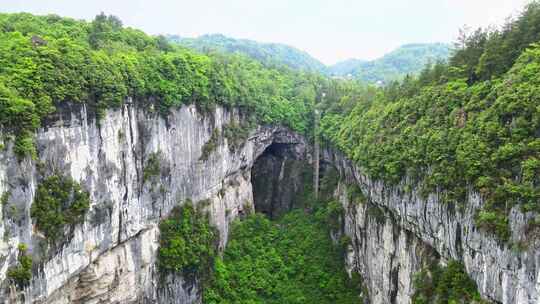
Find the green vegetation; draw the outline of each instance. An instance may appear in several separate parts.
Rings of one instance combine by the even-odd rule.
[[[146,182],[155,177],[156,177],[160,176],[161,172],[161,153],[159,152],[152,152],[154,153],[150,153],[147,160],[143,170],[143,182]]]
[[[463,265],[456,261],[450,261],[447,266],[443,267],[435,264],[417,274],[414,281],[416,292],[413,297],[412,304],[432,304],[483,303],[488,303],[481,299],[480,294],[478,293],[476,284],[466,273]]]
[[[327,202],[326,207],[321,211],[324,216],[325,217],[321,217],[321,214],[318,214],[318,219],[330,229],[330,232],[334,232],[341,231],[342,225],[342,218],[344,214],[344,210],[342,205],[337,201],[332,200],[332,201]]]
[[[183,38],[176,36],[169,36],[169,41],[203,52],[210,52],[217,51],[221,52],[242,54],[260,62],[267,67],[282,66],[286,66],[293,69],[325,73],[326,66],[305,52],[286,45],[274,43],[260,43],[255,41],[244,39],[235,39],[218,34],[205,35],[195,38]]]
[[[179,273],[191,280],[196,279],[200,282],[205,303],[359,303],[362,285],[359,277],[355,275],[351,280],[345,271],[343,255],[345,246],[351,243],[348,237],[341,237],[336,245],[329,235],[341,230],[341,223],[344,211],[340,204],[336,202],[311,204],[310,212],[299,209],[289,212],[276,221],[272,221],[261,214],[252,214],[241,221],[237,220],[233,223],[228,244],[222,256],[217,255],[217,230],[209,224],[208,214],[202,211],[211,201],[205,200],[197,203],[195,207],[189,202],[172,210],[172,215],[160,223],[161,236],[158,254],[158,266],[161,274]]]
[[[199,160],[204,161],[208,160],[209,156],[214,152],[217,147],[221,135],[219,130],[218,128],[214,128],[209,139],[202,147],[202,152],[200,157]]]
[[[203,292],[205,303],[343,303],[360,303],[361,283],[357,276],[351,281],[344,269],[342,248],[331,241],[328,223],[336,223],[336,212],[343,212],[332,203],[328,208],[321,205],[314,214],[308,214],[301,210],[294,210],[274,222],[260,214],[255,214],[240,222],[235,222],[232,229],[231,238],[222,258],[216,259],[214,276]]]
[[[7,205],[9,201],[9,198],[11,194],[11,191],[9,190],[2,193],[2,195],[0,197],[0,205],[3,206]]]
[[[243,145],[248,138],[251,127],[249,124],[243,123],[238,123],[233,121],[223,126],[223,137],[227,139],[228,144],[231,151],[235,151]]]
[[[370,61],[367,60],[357,59],[350,58],[352,59],[347,59],[336,63],[333,65],[329,67],[329,73],[334,76],[342,77],[346,77],[353,76],[355,71],[361,66],[370,62]]]
[[[35,222],[37,229],[42,232],[50,243],[54,243],[65,235],[65,230],[66,226],[73,226],[83,221],[85,215],[89,208],[90,204],[89,192],[83,190],[81,186],[70,178],[58,175],[53,175],[42,180],[37,188],[34,200],[31,209],[31,215]]]
[[[18,260],[17,265],[8,269],[7,273],[7,277],[10,282],[16,286],[21,289],[29,285],[32,275],[32,257],[27,254],[27,248],[26,244],[22,243],[18,247]]]
[[[532,2],[518,19],[511,21],[499,31],[489,32],[478,31],[461,39],[461,44],[448,64],[439,63],[426,69],[416,78],[407,77],[400,83],[396,82],[377,90],[370,88],[361,89],[342,85],[327,100],[327,108],[321,121],[323,136],[346,153],[349,157],[363,166],[372,178],[384,180],[388,183],[398,183],[406,176],[426,194],[436,193],[442,202],[464,205],[469,189],[477,190],[486,202],[476,217],[479,227],[491,231],[505,242],[509,237],[508,211],[517,204],[525,212],[540,212],[540,106],[540,45],[530,43],[540,40],[540,3]],[[495,56],[497,60],[496,68],[490,64]]]
[[[214,259],[217,254],[217,243],[219,235],[216,229],[210,225],[208,215],[197,209],[188,201],[181,206],[177,206],[172,210],[171,215],[160,223],[160,245],[158,253],[158,266],[161,274],[164,275],[172,273],[178,273],[190,279],[199,278],[204,282],[212,274],[212,270],[214,266]]]
[[[451,48],[449,45],[440,43],[434,43],[430,44],[412,44],[404,45],[378,59],[370,61],[357,60],[353,59],[338,63],[329,68],[331,74],[337,76],[346,76],[350,75],[367,83],[379,83],[377,82],[388,83],[394,80],[399,80],[406,76],[420,73],[426,64],[433,64],[440,61],[444,61],[448,59],[451,53]]]
[[[366,198],[359,186],[355,183],[348,185],[347,186],[347,195],[350,202],[357,204],[361,204],[366,203]]]
[[[42,119],[67,102],[85,103],[101,117],[105,109],[119,107],[130,97],[150,111],[157,110],[165,116],[172,107],[195,103],[201,109],[210,109],[216,104],[236,108],[253,115],[261,122],[283,124],[301,132],[309,130],[310,111],[314,101],[316,84],[322,77],[288,70],[284,68],[265,68],[262,64],[239,55],[226,55],[222,54],[202,55],[178,46],[168,44],[162,37],[151,37],[138,30],[123,27],[121,21],[113,16],[98,15],[91,23],[51,15],[38,16],[23,14],[0,14],[0,119],[0,125],[9,133],[15,135],[15,151],[20,157],[36,155],[32,134],[39,125]]]
[[[3,193],[0,197],[0,206],[2,209],[2,213],[4,221],[12,220],[15,223],[20,224],[25,217],[24,206],[10,201],[11,191],[12,190],[8,190]],[[9,229],[6,229],[4,236],[9,235]]]
[[[322,200],[330,200],[333,196],[339,181],[340,177],[338,170],[332,166],[328,166],[320,177],[320,184],[319,195]],[[309,166],[303,170],[307,170],[312,171],[311,166]],[[308,178],[312,178],[311,173]],[[312,191],[311,187],[308,191]]]
[[[209,156],[214,152],[222,138],[227,139],[230,151],[233,152],[238,149],[244,144],[248,137],[250,131],[252,127],[252,123],[237,122],[233,121],[229,123],[222,126],[221,133],[218,128],[214,128],[209,139],[203,146],[201,155],[199,159],[200,160],[204,161],[208,160]]]
[[[19,133],[16,138],[14,148],[14,152],[18,157],[20,161],[24,156],[28,156],[32,158],[32,159],[36,159],[37,153],[34,142],[33,135],[29,131],[25,131]]]
[[[448,59],[452,48],[448,45],[440,43],[424,44],[413,44],[405,45],[387,54],[378,60],[366,61],[353,59],[344,61],[328,67],[308,54],[287,45],[272,43],[264,43],[243,39],[235,39],[218,34],[205,35],[195,38],[184,38],[176,36],[168,36],[169,41],[204,53],[212,54],[216,52],[234,54],[240,54],[251,58],[261,63],[266,67],[276,67],[285,66],[295,70],[317,72],[325,75],[340,76],[346,76],[350,75],[367,83],[376,83],[380,81],[386,83],[393,80],[402,79],[406,74],[418,74],[426,64]]]
[[[505,214],[500,212],[487,210],[480,210],[476,215],[475,219],[477,226],[481,228],[494,233],[500,240],[504,241],[508,241],[510,237],[511,233],[509,225],[508,218]]]
[[[243,115],[260,123],[283,124],[312,138],[314,106],[325,91],[326,96],[319,107],[322,112],[321,133],[325,139],[363,167],[372,178],[395,184],[408,177],[406,192],[418,185],[423,195],[436,194],[443,203],[464,205],[471,189],[480,193],[486,204],[474,214],[479,227],[491,231],[505,242],[509,237],[508,211],[516,205],[526,212],[540,212],[540,90],[540,37],[540,3],[532,2],[519,16],[498,30],[478,31],[462,35],[448,63],[436,62],[428,66],[416,77],[408,77],[381,88],[363,85],[357,81],[327,79],[322,76],[263,64],[242,56],[210,52],[206,56],[169,43],[162,37],[151,37],[137,30],[123,27],[121,21],[112,16],[99,15],[91,23],[53,16],[35,16],[28,14],[0,14],[0,103],[0,124],[4,132],[14,136],[14,150],[19,156],[36,155],[33,133],[45,117],[67,102],[85,103],[100,116],[105,109],[119,107],[130,96],[140,107],[166,115],[170,109],[185,104],[196,104],[199,109],[208,110],[217,105],[238,108]],[[442,54],[448,47],[410,45],[386,59],[393,64],[404,58],[413,60],[410,66],[418,66],[419,53]],[[222,130],[234,149],[241,144],[247,131],[243,126],[229,125]],[[200,159],[206,159],[214,149],[218,135],[213,134]]]

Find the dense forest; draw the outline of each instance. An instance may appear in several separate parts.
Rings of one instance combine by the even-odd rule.
[[[244,55],[261,63],[266,67],[277,67],[284,66],[296,70],[319,73],[323,75],[335,77],[344,77],[357,79],[367,84],[376,84],[387,83],[393,80],[400,80],[408,74],[415,75],[419,73],[426,64],[434,64],[439,61],[445,61],[449,58],[451,51],[450,45],[441,43],[421,44],[414,44],[404,45],[378,59],[369,61],[356,59],[349,59],[327,67],[322,63],[305,52],[286,45],[273,43],[262,43],[245,39],[235,39],[218,34],[205,35],[195,38],[184,38],[174,35],[166,36],[169,41],[204,53],[211,54],[217,52]]]
[[[132,28],[123,28],[120,20],[113,16],[100,15],[89,23],[52,15],[38,16],[24,14],[0,14],[0,122],[3,128],[15,137],[15,152],[21,157],[34,154],[32,133],[46,116],[54,113],[55,108],[67,102],[85,103],[99,115],[107,108],[119,107],[131,98],[150,110],[166,115],[169,109],[184,104],[196,104],[199,108],[207,110],[218,104],[228,107],[236,107],[253,114],[262,122],[283,124],[301,132],[307,131],[316,94],[316,83],[323,81],[321,76],[291,71],[285,68],[266,68],[258,62],[239,55],[203,55],[184,48],[172,45],[163,37],[152,37]]]
[[[439,61],[425,67],[417,77],[412,75],[378,88],[355,80],[332,79],[318,73],[292,69],[281,65],[269,66],[243,55],[217,52],[200,53],[172,43],[164,36],[153,37],[135,29],[124,27],[117,17],[100,14],[91,23],[52,15],[0,14],[0,124],[3,133],[2,148],[11,147],[21,160],[37,156],[34,141],[35,132],[57,109],[68,103],[84,103],[94,114],[98,122],[108,108],[118,108],[131,101],[151,113],[166,116],[172,108],[194,103],[202,112],[209,112],[217,105],[238,108],[260,124],[279,124],[287,126],[311,139],[320,135],[326,143],[342,151],[372,178],[391,184],[402,184],[407,189],[420,188],[423,195],[437,194],[443,203],[459,207],[467,205],[468,195],[475,190],[486,202],[474,215],[477,226],[498,239],[503,246],[514,246],[518,250],[528,244],[510,244],[509,211],[517,205],[524,212],[540,214],[540,5],[534,1],[517,17],[498,29],[480,30],[462,35],[448,62]],[[213,248],[215,232],[203,215],[192,206],[177,210],[161,224],[160,269],[165,272],[197,273],[201,269],[209,269],[205,278],[209,288],[205,296],[209,303],[234,303],[238,297],[249,298],[258,304],[271,297],[275,303],[308,303],[322,296],[316,290],[328,290],[326,303],[351,303],[361,284],[349,278],[343,270],[342,251],[330,238],[328,213],[334,211],[331,203],[314,201],[314,211],[305,214],[298,210],[274,222],[255,214],[233,228],[231,244],[221,258]],[[479,297],[461,266],[452,263],[445,269],[439,269],[432,281],[448,292],[447,284],[463,281],[471,298]],[[417,303],[427,303],[433,296],[433,286],[426,286],[427,279],[418,278],[419,286],[431,294],[416,296]],[[80,209],[88,209],[86,196],[73,181],[61,181],[80,195]],[[322,110],[320,130],[313,130],[314,109]],[[40,223],[52,236],[58,233],[49,220]],[[540,228],[540,216],[529,223],[531,230]],[[32,214],[45,214],[48,208],[32,207]],[[40,189],[37,197],[48,202],[47,190]],[[454,292],[446,295],[446,303],[462,290],[457,285]],[[254,276],[260,279],[246,285],[244,280]],[[309,273],[296,266],[304,261]],[[343,290],[338,296],[329,290]],[[71,210],[72,215],[78,216],[80,210]],[[60,186],[55,192],[65,196]],[[262,289],[271,294],[253,292]],[[246,240],[245,234],[257,236]],[[291,242],[301,247],[291,249]]]
[[[326,66],[322,63],[305,52],[284,44],[272,43],[261,43],[246,39],[235,39],[219,34],[212,34],[210,35],[205,35],[195,38],[184,38],[174,35],[166,36],[170,41],[201,52],[208,53],[216,52],[237,53],[251,58],[260,62],[267,67],[285,66],[293,69],[313,72],[326,73]]]
[[[365,83],[373,83],[384,84],[396,80],[400,80],[407,75],[416,75],[428,64],[434,64],[440,61],[445,62],[449,57],[451,53],[451,49],[450,45],[441,43],[433,43],[429,44],[412,44],[404,45],[398,48],[378,59],[367,61],[355,59],[351,59],[341,62],[329,67],[328,72],[331,76],[351,77],[360,80]]]
[[[338,208],[339,203],[329,203],[327,208],[322,207],[314,213],[306,213],[301,210],[293,210],[274,222],[260,214],[255,214],[242,221],[236,222],[231,234],[232,238],[225,251],[223,257],[216,260],[216,274],[204,293],[205,303],[322,303],[351,304],[358,303],[361,290],[361,280],[357,274],[350,280],[344,268],[343,247],[334,244],[328,236],[328,223],[338,214],[332,213],[333,208]]]
[[[407,77],[401,82],[394,82],[381,89],[365,88],[362,93],[349,88],[350,93],[332,92],[336,98],[329,100],[322,121],[323,136],[344,151],[373,177],[397,184],[406,177],[410,186],[418,185],[425,194],[437,193],[449,204],[466,205],[468,191],[475,189],[487,202],[476,215],[477,225],[495,234],[503,241],[509,240],[510,232],[507,214],[513,206],[519,205],[524,212],[540,212],[540,114],[538,85],[540,80],[540,45],[534,44],[540,40],[540,4],[535,2],[527,6],[520,16],[496,30],[479,30],[461,37],[458,48],[447,64],[441,63],[426,67],[418,77]],[[538,219],[530,223],[532,229],[540,224]]]

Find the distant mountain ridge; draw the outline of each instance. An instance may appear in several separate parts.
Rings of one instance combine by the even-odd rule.
[[[442,43],[421,43],[404,45],[378,59],[369,61],[358,59],[349,59],[330,66],[327,66],[306,52],[284,44],[276,43],[263,43],[246,39],[236,39],[219,34],[210,34],[192,38],[186,38],[174,35],[167,36],[169,41],[203,52],[218,51],[229,53],[239,53],[252,58],[267,66],[283,65],[293,69],[320,73],[335,77],[347,77],[360,79],[368,83],[382,83],[401,78],[408,74],[415,74],[421,71],[424,66],[430,62],[434,63],[439,60],[446,60],[451,54],[451,45]]]
[[[427,63],[434,63],[441,60],[445,61],[450,57],[452,50],[450,44],[440,43],[426,43],[422,44],[418,43],[416,44],[407,44],[400,47],[378,59],[370,61],[364,61],[355,59],[351,59],[341,62],[329,67],[329,74],[333,76],[358,78],[370,83],[385,82],[402,78],[408,74],[415,74],[422,70]]]
[[[246,55],[268,66],[279,65],[284,65],[294,69],[325,73],[327,68],[325,65],[305,52],[290,46],[284,44],[274,43],[262,43],[246,39],[236,39],[225,36],[221,34],[209,34],[200,36],[196,38],[185,38],[177,36],[167,36],[170,41],[204,52],[215,50],[230,53],[238,53]]]
[[[329,66],[328,67],[328,73],[335,76],[345,76],[354,73],[357,68],[365,64],[369,63],[369,61],[368,60],[356,59],[346,59],[348,60],[341,61],[333,65]]]

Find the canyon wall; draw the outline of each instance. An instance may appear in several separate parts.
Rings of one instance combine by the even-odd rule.
[[[220,248],[225,247],[230,222],[240,215],[253,209],[253,197],[250,176],[254,160],[272,143],[294,144],[303,139],[280,127],[259,127],[252,130],[249,138],[239,147],[233,149],[226,139],[220,138],[206,160],[201,160],[202,149],[215,129],[219,130],[228,124],[242,119],[238,112],[218,108],[210,113],[201,114],[194,106],[185,106],[172,112],[165,118],[129,104],[120,109],[107,111],[99,122],[83,105],[60,110],[58,116],[37,132],[38,159],[18,161],[12,151],[10,142],[0,156],[0,193],[9,193],[6,205],[2,210],[0,253],[0,282],[4,282],[0,299],[7,303],[195,303],[199,301],[197,282],[185,282],[181,277],[167,277],[164,285],[155,266],[159,237],[158,223],[177,205],[190,200],[195,204],[203,204],[220,235]],[[32,223],[30,209],[40,178],[51,174],[60,174],[71,177],[90,193],[91,206],[83,223],[75,226],[70,238],[54,248],[46,248],[44,238]],[[9,286],[6,278],[8,267],[16,263],[18,244],[27,244],[34,261],[33,275],[30,286],[21,293]],[[145,179],[144,172],[150,158],[158,159],[160,174]]]
[[[6,148],[0,152],[0,194],[8,193],[1,212],[0,233],[4,236],[0,241],[0,303],[200,303],[200,292],[197,283],[178,276],[161,277],[155,264],[159,242],[159,222],[176,206],[190,200],[210,213],[211,222],[219,229],[221,250],[226,245],[229,226],[232,220],[254,209],[252,170],[259,156],[268,157],[262,164],[273,183],[284,182],[300,188],[298,175],[286,173],[287,158],[310,162],[309,147],[302,137],[282,127],[260,126],[252,128],[247,139],[240,146],[229,143],[227,138],[220,137],[206,158],[201,157],[214,132],[232,123],[240,123],[244,118],[239,112],[221,108],[202,114],[193,106],[184,106],[165,117],[140,109],[129,102],[122,109],[108,110],[100,121],[84,106],[73,105],[63,109],[36,134],[38,158],[19,161],[12,151],[12,142],[5,141]],[[435,193],[424,199],[408,181],[392,186],[371,179],[359,168],[338,153],[328,148],[322,156],[323,166],[334,166],[340,172],[341,180],[335,193],[345,210],[343,231],[351,240],[346,260],[348,269],[362,274],[370,303],[410,303],[414,290],[414,274],[431,261],[456,259],[463,262],[469,275],[476,281],[483,298],[502,303],[540,303],[540,246],[538,238],[527,233],[527,221],[532,217],[512,209],[510,221],[513,228],[512,242],[528,243],[524,249],[499,244],[489,233],[478,230],[474,224],[474,211],[482,202],[478,194],[471,190],[468,201],[461,207],[441,203]],[[30,208],[41,178],[52,174],[70,176],[90,193],[91,206],[82,223],[75,226],[69,237],[52,249],[45,245],[45,238],[36,228],[30,216]],[[31,285],[19,292],[6,279],[8,268],[16,264],[18,244],[27,244],[34,261]],[[277,201],[263,195],[263,211],[275,210],[279,213],[291,206],[293,192],[283,192],[279,186],[277,192],[285,197]],[[348,188],[350,184],[357,185],[366,198],[360,202],[351,200]],[[151,158],[158,161],[159,173],[149,178],[144,175]],[[286,154],[268,149],[274,144],[287,146]],[[278,163],[281,168],[270,168]]]
[[[340,154],[329,150],[325,155],[328,162],[332,163],[340,170],[343,180],[336,192],[345,210],[344,231],[352,240],[347,259],[350,271],[357,271],[361,274],[370,293],[370,298],[373,303],[409,303],[414,291],[413,285],[414,275],[432,260],[440,260],[443,264],[452,259],[461,261],[470,277],[477,283],[479,291],[483,298],[498,303],[540,304],[540,238],[529,230],[528,223],[534,215],[521,213],[516,206],[510,213],[510,225],[512,229],[512,244],[526,244],[520,247],[503,244],[488,232],[480,230],[474,224],[475,211],[483,203],[477,192],[469,191],[468,201],[459,206],[442,203],[436,192],[424,198],[410,180],[405,180],[398,185],[387,185],[380,181],[371,180],[363,171]],[[365,200],[358,202],[352,202],[347,194],[346,184],[354,184],[362,190]]]

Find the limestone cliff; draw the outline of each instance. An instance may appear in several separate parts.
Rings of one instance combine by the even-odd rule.
[[[483,203],[478,193],[470,191],[468,199],[462,207],[441,203],[436,194],[430,194],[426,199],[406,180],[395,186],[389,186],[379,181],[372,180],[358,168],[340,154],[328,150],[325,157],[339,168],[345,182],[359,186],[366,199],[359,203],[351,201],[343,181],[336,192],[346,211],[344,232],[351,237],[352,243],[349,249],[347,261],[351,271],[358,271],[364,279],[370,293],[369,297],[373,303],[409,303],[414,291],[413,280],[416,273],[432,259],[446,261],[453,259],[463,262],[467,272],[476,283],[483,298],[498,303],[523,303],[536,304],[540,303],[540,240],[526,231],[528,221],[533,215],[520,213],[517,207],[511,211],[512,242],[526,241],[526,248],[514,248],[500,242],[492,235],[476,228],[474,222],[475,209]]]
[[[38,159],[18,161],[9,142],[0,154],[0,194],[8,193],[2,211],[0,253],[1,303],[200,303],[198,284],[176,276],[160,280],[155,264],[159,238],[158,224],[176,205],[188,199],[210,211],[212,223],[219,229],[221,249],[226,245],[229,226],[232,220],[254,208],[252,168],[256,168],[255,175],[267,172],[270,189],[279,196],[257,191],[258,209],[268,213],[281,212],[294,205],[294,192],[300,187],[297,167],[290,173],[287,166],[297,166],[290,159],[310,162],[309,149],[302,137],[284,128],[268,126],[253,127],[247,139],[240,145],[229,143],[227,138],[218,138],[205,157],[201,157],[216,130],[244,119],[238,111],[219,108],[203,115],[193,106],[185,106],[164,117],[138,108],[129,103],[120,109],[108,110],[100,121],[82,105],[66,108],[37,132]],[[540,303],[540,254],[538,238],[529,239],[527,248],[513,249],[499,243],[488,234],[474,228],[473,209],[483,203],[477,193],[471,192],[463,209],[440,203],[435,193],[424,199],[405,181],[396,187],[372,180],[340,154],[327,150],[323,155],[323,166],[334,166],[340,173],[341,179],[336,194],[346,210],[343,230],[352,240],[347,257],[348,269],[362,274],[371,303],[409,303],[414,292],[413,277],[427,261],[457,259],[463,262],[485,298],[502,303]],[[82,223],[75,226],[69,237],[53,250],[43,245],[43,236],[33,225],[30,210],[40,179],[55,171],[77,180],[90,194],[91,206]],[[34,261],[30,286],[21,293],[10,287],[6,278],[8,268],[16,262],[19,243],[27,244]],[[521,240],[527,236],[524,231],[528,216],[515,210],[510,214],[514,240]],[[350,201],[345,184],[356,184],[367,198],[361,203]],[[159,171],[149,179],[144,172],[152,158]],[[296,189],[282,188],[287,184]]]
[[[168,278],[166,287],[159,283],[155,264],[159,238],[158,223],[175,205],[188,199],[194,202],[204,201],[213,223],[220,231],[220,247],[225,246],[230,222],[248,209],[253,209],[253,197],[250,178],[250,169],[257,157],[272,143],[296,143],[302,139],[280,127],[259,127],[252,130],[251,135],[241,147],[232,149],[226,139],[221,139],[205,161],[200,160],[203,146],[208,142],[214,129],[242,119],[239,113],[218,108],[211,113],[201,114],[192,105],[174,111],[166,118],[146,112],[134,106],[126,105],[121,109],[108,111],[98,123],[84,106],[61,111],[59,117],[37,132],[38,159],[19,162],[9,147],[0,154],[0,193],[8,193],[7,204],[18,213],[16,217],[3,212],[0,230],[4,237],[0,243],[0,279],[3,283],[1,298],[3,302],[23,301],[41,303],[198,303],[198,289],[193,282],[183,282],[182,278]],[[72,234],[57,250],[45,252],[40,245],[44,239],[31,223],[30,210],[39,178],[53,172],[58,172],[70,176],[90,192],[91,206],[83,224],[77,225]],[[23,297],[7,286],[6,274],[8,267],[16,262],[17,245],[21,243],[27,244],[34,259],[33,278]],[[159,174],[148,181],[144,179],[144,169],[151,155],[159,157]]]

